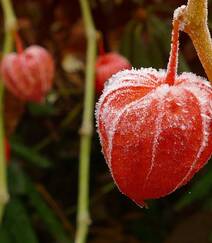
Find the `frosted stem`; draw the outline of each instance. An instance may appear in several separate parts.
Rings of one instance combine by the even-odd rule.
[[[166,83],[170,84],[168,85],[173,85],[176,77],[178,62],[178,57],[179,39],[179,22],[175,20],[173,20],[172,40],[171,49],[168,65],[167,70]]]

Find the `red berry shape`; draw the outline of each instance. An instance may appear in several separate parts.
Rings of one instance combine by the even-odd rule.
[[[203,78],[191,73],[184,73],[180,75],[176,75],[178,49],[179,24],[175,20],[173,29],[172,44],[167,73],[164,69],[159,71],[151,68],[142,68],[139,70],[128,70],[120,72],[112,77],[105,88],[97,106],[96,116],[99,135],[104,155],[116,184],[122,193],[126,195],[139,205],[143,206],[145,200],[159,198],[169,194],[188,182],[207,162],[211,156],[212,152],[212,89],[210,83]]]
[[[1,66],[1,70],[4,82],[9,91],[22,100],[27,101],[41,102],[44,98],[47,92],[51,89],[54,73],[54,64],[53,59],[49,52],[45,49],[37,45],[33,45],[18,53],[11,53],[7,55],[3,58]]]
[[[117,53],[113,52],[108,53],[104,54],[103,54],[99,56],[98,57],[96,61],[96,90],[99,95],[102,91],[105,83],[111,76],[119,71],[126,69],[131,69],[131,65],[126,58]]]

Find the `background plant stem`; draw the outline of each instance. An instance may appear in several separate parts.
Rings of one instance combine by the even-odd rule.
[[[96,32],[93,21],[91,13],[90,7],[87,0],[80,0],[80,4],[86,32],[87,40],[86,66],[85,75],[85,92],[84,105],[83,118],[82,125],[80,131],[81,137],[80,144],[79,179],[78,205],[77,218],[77,228],[75,240],[75,243],[84,243],[87,237],[88,227],[90,223],[89,208],[89,176],[90,158],[91,142],[93,126],[94,99],[94,87],[95,89],[94,81],[95,69],[96,51]]]
[[[9,198],[7,186],[6,170],[5,151],[5,147],[4,142],[5,138],[4,129],[4,88],[3,83],[4,82],[0,81],[0,223],[2,220],[5,206]],[[5,32],[5,36],[3,50],[3,56],[8,53],[12,51],[13,47],[13,31],[15,30],[16,26],[16,20],[11,3],[9,0],[1,0],[2,9],[3,9],[4,18]]]

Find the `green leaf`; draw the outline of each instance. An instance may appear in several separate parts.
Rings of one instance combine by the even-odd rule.
[[[187,62],[186,61],[182,53],[182,52],[179,51],[179,68],[178,66],[179,72],[189,72],[190,70],[190,69]]]
[[[35,210],[46,225],[46,226],[48,230],[51,234],[57,241],[57,243],[71,243],[69,236],[68,238],[60,222],[57,218],[52,210],[50,209],[41,196],[35,188],[33,184],[28,177],[27,184],[27,190],[28,196],[30,199],[30,201]]]
[[[21,167],[14,161],[13,162],[8,169],[8,181],[10,192],[10,194],[15,195],[22,195],[26,193],[26,178],[22,171]]]
[[[142,34],[143,26],[139,23],[135,26],[133,38],[132,57],[132,61],[133,67],[138,68],[145,67],[149,67],[151,62],[150,63],[149,54],[147,51],[147,44],[149,44],[145,42],[143,32]]]
[[[71,243],[71,242],[64,229],[60,221],[55,214],[53,210],[49,207],[35,187],[30,178],[25,174],[21,168],[18,163],[12,163],[9,169],[8,178],[9,176],[9,188],[12,193],[12,199],[16,195],[25,193],[25,198],[29,199],[30,203],[34,209],[33,212],[36,212],[43,222],[50,234],[55,238],[57,243]],[[18,215],[17,212],[14,212],[14,208],[17,201],[17,210],[23,207],[18,200],[13,200],[11,205],[9,203],[9,214],[13,213],[11,212],[17,213],[13,216]],[[11,217],[7,218],[8,212],[5,216],[8,222],[6,223],[10,225],[10,220],[14,220]],[[6,237],[3,234],[2,237]],[[30,241],[25,243],[31,243]],[[0,241],[1,243],[5,241]],[[24,210],[20,211],[20,213]],[[0,236],[1,238],[1,231]],[[14,243],[16,242],[11,241]],[[12,206],[12,211],[11,209]],[[26,242],[21,242],[24,243]]]
[[[202,199],[210,193],[212,189],[212,179],[211,181],[212,175],[212,170],[210,169],[205,175],[201,177],[201,179],[197,181],[189,191],[189,194],[184,195],[176,204],[175,206],[176,210],[180,210],[184,208],[192,203]]]
[[[34,103],[29,103],[28,105],[28,109],[30,113],[34,116],[41,116],[41,117],[45,116],[49,116],[54,115],[56,114],[56,110],[55,109],[51,104],[47,103],[42,104]]]
[[[158,44],[165,55],[169,54],[171,46],[171,25],[167,24],[167,22],[161,21],[162,20],[157,17],[158,16],[152,15],[149,22],[149,26],[150,32],[151,32],[153,37],[157,40]]]
[[[132,48],[134,43],[133,42],[133,34],[134,28],[136,24],[137,23],[133,20],[132,20],[130,21],[129,21],[125,28],[122,39],[120,43],[120,48],[119,52],[124,56],[132,63]]]
[[[169,25],[165,22],[160,20],[157,16],[153,15],[152,14],[150,20],[149,18],[149,22],[148,26],[152,36],[157,40],[158,44],[165,54],[168,54],[170,50],[171,42],[171,26]]]
[[[152,67],[157,69],[162,68],[163,68],[164,64],[164,61],[163,54],[160,47],[159,46],[156,39],[153,38],[155,37],[150,36],[150,38],[148,48],[148,52],[151,64],[150,66],[152,66]]]
[[[47,168],[51,166],[52,164],[52,162],[37,152],[33,149],[28,147],[23,144],[20,143],[16,141],[11,141],[10,143],[12,151],[18,156],[23,159],[31,163],[32,164],[42,168]]]
[[[5,226],[11,237],[13,243],[38,243],[38,241],[35,233],[31,225],[31,223],[27,212],[19,199],[14,199],[9,202],[9,203],[6,208],[5,215]]]
[[[1,226],[0,229],[0,242],[3,243],[13,243],[13,242],[8,231],[4,228],[6,227]]]

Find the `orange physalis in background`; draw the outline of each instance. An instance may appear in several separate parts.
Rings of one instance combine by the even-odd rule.
[[[114,52],[111,52],[98,56],[96,63],[96,90],[98,94],[102,94],[101,93],[104,88],[104,85],[105,83],[111,76],[119,71],[126,69],[131,69],[131,65],[127,59],[119,54]]]
[[[10,53],[5,56],[2,61],[1,66],[1,71],[4,83],[8,90],[21,100],[28,101],[41,102],[44,98],[47,93],[51,88],[54,75],[54,62],[52,57],[50,53],[44,48],[37,45],[33,45],[23,50],[21,42],[18,36],[16,36],[16,41],[17,49],[18,53]]]
[[[96,61],[96,90],[97,94],[101,94],[102,90],[103,91],[105,83],[112,75],[122,70],[129,69],[131,69],[131,65],[127,59],[121,55],[115,52],[111,52],[105,53],[102,40],[100,40],[99,43],[99,51],[100,53]]]

